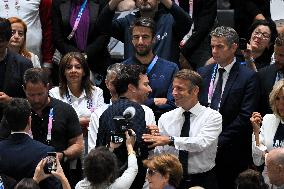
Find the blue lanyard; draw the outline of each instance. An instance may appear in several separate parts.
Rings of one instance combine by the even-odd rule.
[[[153,68],[156,63],[158,59],[158,56],[156,55],[150,64],[147,68],[146,72],[147,74],[148,75]]]
[[[48,127],[47,140],[48,146],[50,144],[51,138],[51,132],[53,125],[53,116],[54,118],[53,108],[51,108],[49,112]]]
[[[211,76],[211,77],[208,93],[208,98],[210,104],[211,102],[211,101],[213,94],[214,83],[216,75],[218,65],[217,63],[214,67],[213,72]]]

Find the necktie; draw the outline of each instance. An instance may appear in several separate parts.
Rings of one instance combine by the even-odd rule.
[[[183,113],[183,114],[185,118],[185,120],[183,124],[183,127],[182,128],[180,137],[187,137],[189,136],[190,124],[190,114],[192,113],[184,111],[186,112]],[[188,151],[180,150],[179,151],[179,159],[182,165],[183,169],[183,174],[186,175],[188,174]]]
[[[223,74],[225,71],[225,69],[224,68],[220,68],[218,69],[219,75],[218,80],[213,96],[211,101],[211,105],[210,107],[215,110],[218,110],[219,109],[219,105],[221,100],[222,91],[223,79]]]

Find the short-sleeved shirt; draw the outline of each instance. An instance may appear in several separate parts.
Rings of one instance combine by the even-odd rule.
[[[82,134],[82,131],[80,126],[78,117],[74,109],[68,104],[54,98],[50,97],[50,104],[45,107],[42,111],[42,117],[39,117],[36,113],[32,111],[32,129],[33,139],[37,140],[47,145],[47,136],[48,128],[49,114],[52,107],[53,109],[53,117],[51,135],[51,141],[49,145],[55,147],[56,151],[62,151],[67,149],[69,140]]]

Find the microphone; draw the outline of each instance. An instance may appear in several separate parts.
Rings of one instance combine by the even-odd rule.
[[[126,119],[132,119],[135,115],[136,111],[134,107],[130,106],[131,107],[126,108],[123,113],[123,117]]]

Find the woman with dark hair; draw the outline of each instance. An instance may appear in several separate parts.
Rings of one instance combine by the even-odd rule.
[[[270,19],[266,20],[256,20],[252,25],[249,30],[250,36],[249,42],[247,45],[247,49],[246,49],[242,51],[245,61],[249,67],[256,71],[264,67],[269,65],[271,62],[271,57],[273,53],[275,40],[277,36],[276,24]]]
[[[268,189],[268,185],[265,183],[263,178],[261,174],[257,171],[250,169],[248,169],[240,173],[235,182],[236,184],[236,189]]]
[[[117,147],[119,147],[123,143],[118,144],[110,143],[110,148],[103,147],[99,147],[91,150],[85,159],[84,164],[84,171],[86,178],[78,183],[74,189],[116,189],[121,188],[125,189],[129,189],[136,176],[138,171],[137,159],[133,148],[135,141],[136,136],[133,130],[125,131],[125,136],[126,138],[125,143],[128,153],[128,167],[119,178],[117,178],[119,169],[117,163],[117,159],[115,155],[112,151]],[[129,131],[131,131],[131,135],[128,134]]]
[[[91,113],[97,108],[104,104],[103,91],[99,88],[93,85],[90,79],[90,71],[86,60],[82,54],[78,52],[70,52],[65,55],[62,59],[59,65],[59,87],[52,88],[49,92],[50,96],[63,101],[71,105],[75,110],[79,118],[80,124],[84,132],[84,136],[87,137],[87,128],[89,124],[90,118]]]
[[[33,64],[33,67],[41,67],[40,62],[40,61],[37,55],[34,54],[26,49],[26,42],[27,30],[27,26],[25,22],[19,18],[15,17],[11,17],[7,19],[10,21],[12,29],[12,37],[11,37],[8,45],[9,49],[31,60]]]
[[[102,0],[53,0],[52,5],[52,28],[54,45],[57,50],[64,56],[67,52],[81,52],[86,56],[90,69],[94,72],[101,74],[105,74],[107,68],[110,64],[110,56],[107,47],[109,40],[109,36],[101,34],[96,24],[97,18],[101,10],[108,1]]]
[[[158,154],[160,155],[153,156],[143,161],[144,166],[148,167],[147,171],[147,175],[146,177],[149,183],[149,189],[173,189],[178,188],[180,182],[183,174],[183,171],[182,166],[179,160],[175,155],[169,154]]]
[[[15,189],[40,189],[40,188],[37,182],[31,178],[23,178],[15,187]]]

